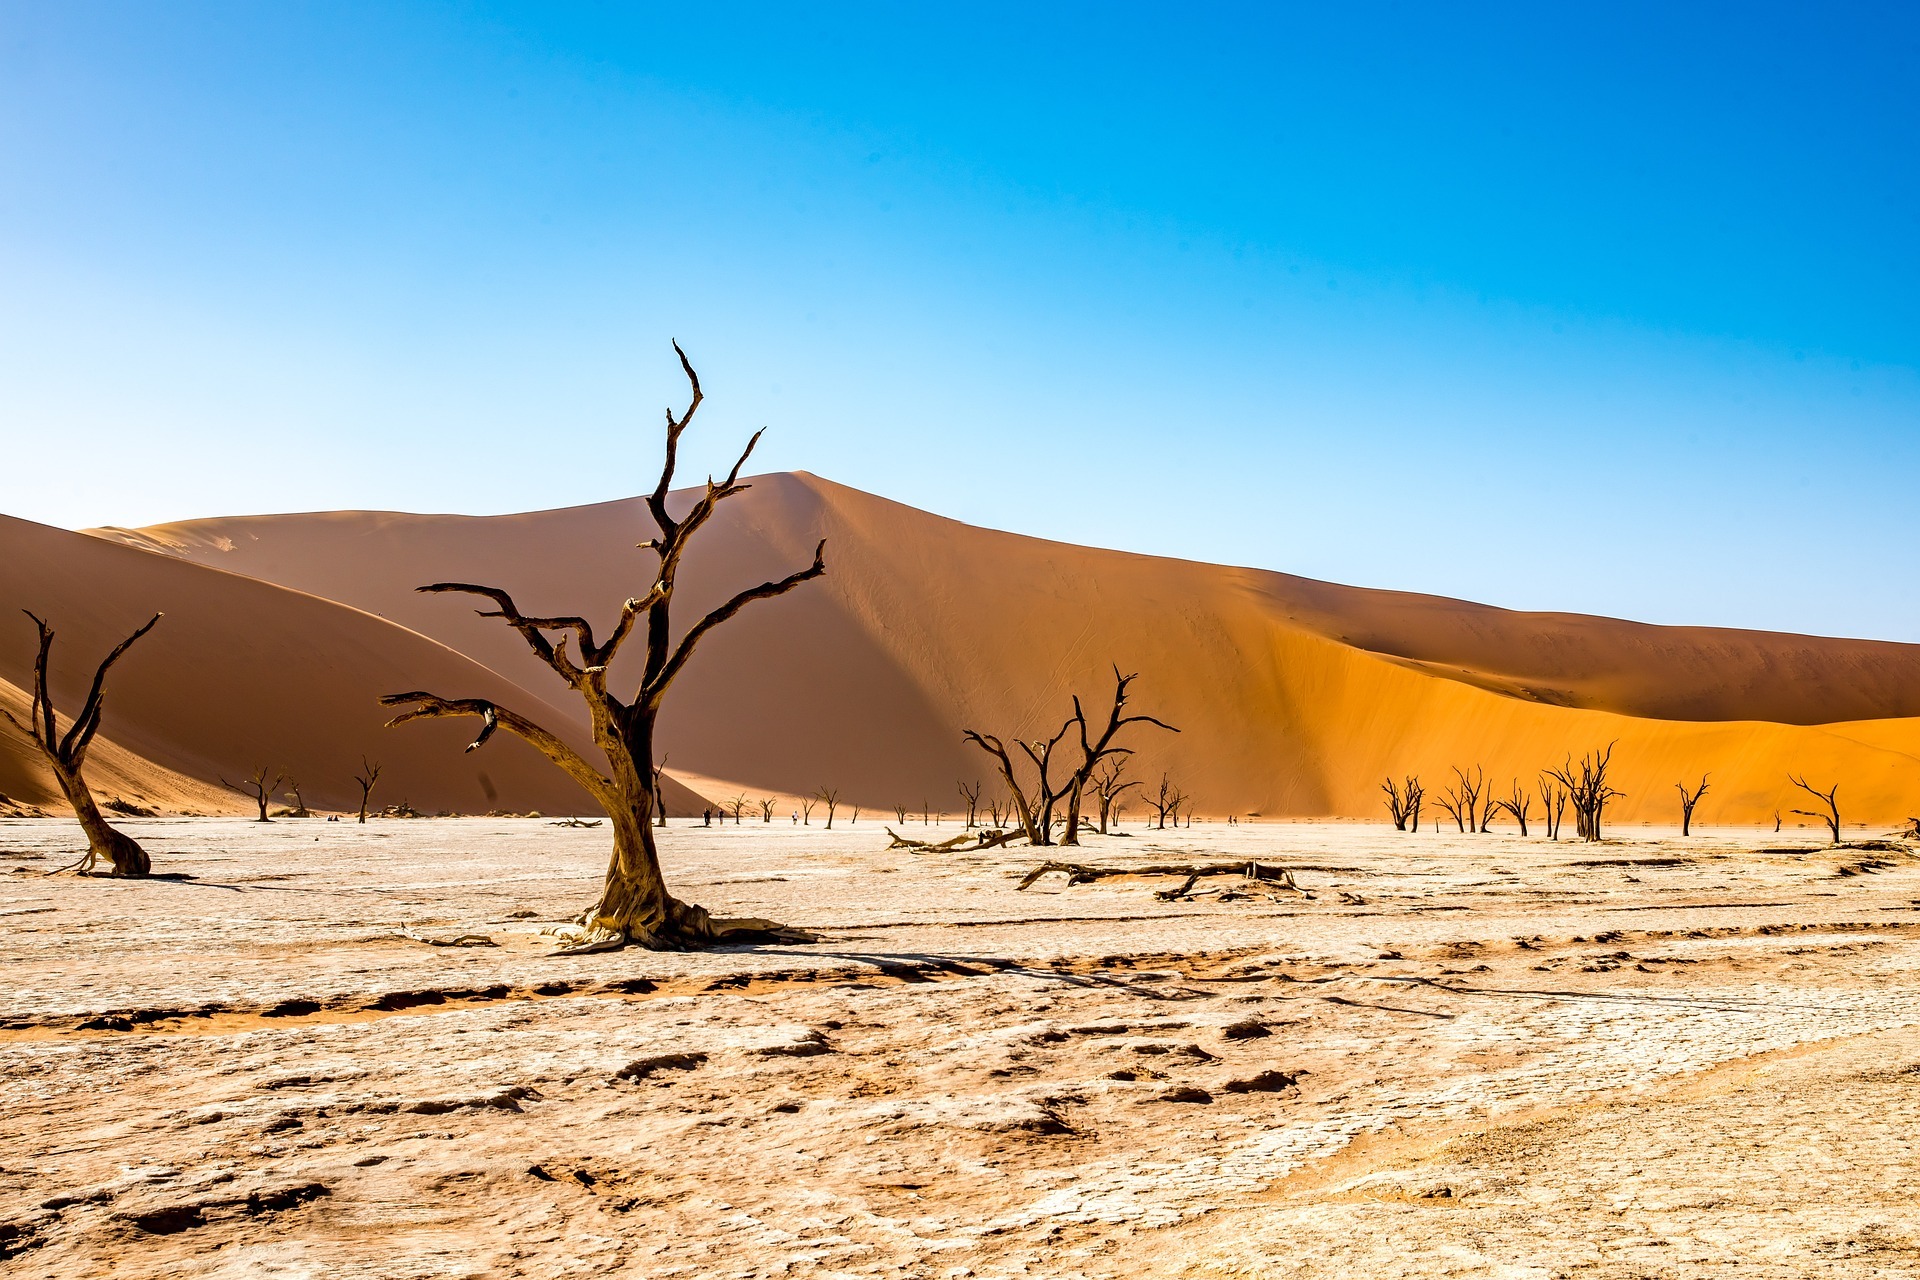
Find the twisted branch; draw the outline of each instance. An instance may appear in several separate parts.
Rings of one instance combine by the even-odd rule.
[[[465,749],[470,752],[485,744],[497,728],[504,728],[534,746],[605,804],[617,803],[612,782],[563,740],[521,715],[485,699],[446,699],[425,691],[413,691],[382,696],[381,704],[391,706],[415,705],[386,723],[389,728],[420,719],[469,716],[481,718],[483,725],[478,735]]]

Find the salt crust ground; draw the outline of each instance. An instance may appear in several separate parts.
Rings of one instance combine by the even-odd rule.
[[[1207,827],[1094,840],[1079,857],[1099,864],[1252,857],[1292,866],[1306,894],[1158,902],[1149,879],[1013,889],[1033,854],[890,854],[875,822],[830,832],[786,824],[673,830],[665,843],[673,883],[718,914],[765,915],[818,930],[820,943],[687,955],[547,956],[536,930],[588,901],[607,845],[604,833],[524,821],[130,821],[171,882],[127,883],[40,875],[77,845],[75,828],[53,821],[0,822],[0,1266],[21,1276],[1235,1276],[1920,1276],[1916,1126],[1920,1121],[1920,864],[1907,852],[1763,852],[1814,841],[1745,831],[1680,839],[1636,828],[1599,847],[1497,836],[1412,836],[1350,824]],[[430,947],[400,934],[484,934],[495,947]]]

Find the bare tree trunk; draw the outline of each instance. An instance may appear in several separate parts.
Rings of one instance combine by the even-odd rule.
[[[72,807],[88,842],[88,866],[96,859],[104,859],[112,868],[112,876],[124,878],[147,877],[151,871],[150,858],[143,848],[133,839],[107,823],[81,777],[67,768],[56,766],[53,771],[60,788]]]
[[[1069,793],[1067,799],[1067,816],[1065,829],[1061,841],[1062,845],[1078,846],[1081,821],[1081,811],[1083,798],[1081,787],[1075,786]]]
[[[381,771],[381,765],[377,762],[370,762],[363,755],[363,770],[353,778],[361,786],[362,794],[357,821],[361,824],[366,823],[371,791],[376,784]]]
[[[48,675],[54,632],[43,619],[25,610],[39,633],[30,724],[22,724],[8,712],[0,711],[7,721],[31,738],[46,760],[88,840],[88,851],[74,869],[87,872],[99,859],[106,859],[116,878],[141,878],[150,874],[150,858],[137,842],[105,822],[82,775],[86,758],[101,723],[105,681],[111,667],[161,619],[159,613],[118,645],[99,663],[84,704],[62,735],[50,695]]]

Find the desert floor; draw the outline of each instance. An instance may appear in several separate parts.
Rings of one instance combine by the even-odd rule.
[[[767,916],[815,930],[819,942],[713,952],[554,958],[537,930],[589,901],[608,845],[604,831],[492,818],[371,823],[130,820],[160,870],[193,879],[128,883],[43,875],[78,845],[74,827],[49,820],[0,824],[0,1269],[24,1276],[1242,1276],[1919,1276],[1920,861],[1904,850],[1819,850],[1810,833],[1621,831],[1602,846],[1500,836],[1410,835],[1361,824],[1211,826],[1092,839],[1075,857],[1101,866],[1256,858],[1292,868],[1302,893],[1214,877],[1191,900],[1159,901],[1178,878],[1017,885],[1034,852],[891,853],[875,816],[816,824],[672,829],[664,839],[673,884],[720,915]],[[494,945],[429,946],[468,933]]]

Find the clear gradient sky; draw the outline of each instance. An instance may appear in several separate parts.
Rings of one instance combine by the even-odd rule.
[[[484,513],[590,502],[641,491],[656,472],[660,407],[681,394],[667,341],[684,342],[711,392],[691,468],[717,467],[753,427],[769,425],[759,469],[798,468],[969,521],[1048,537],[1539,608],[1920,641],[1920,12],[1908,5],[1017,5],[109,4],[0,0],[0,511],[67,527],[261,511],[370,507]]]

